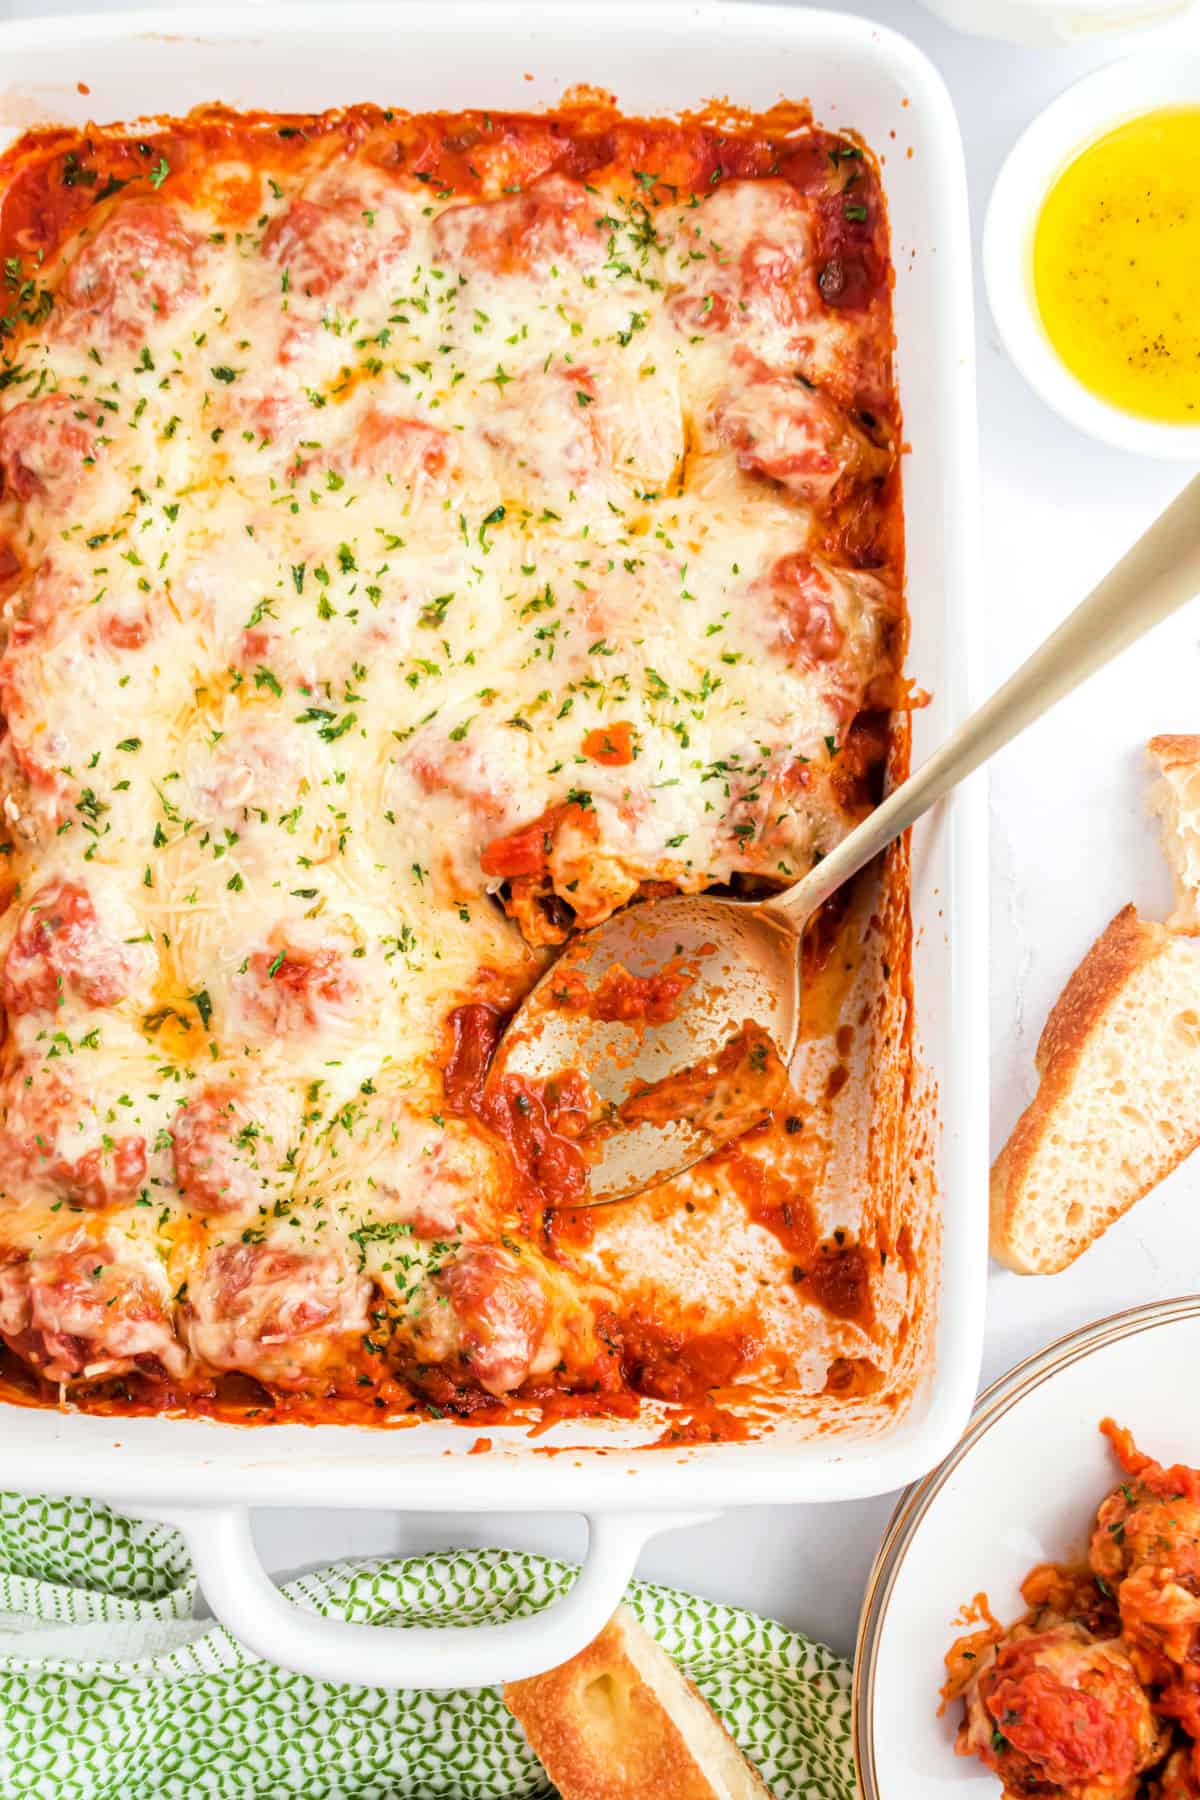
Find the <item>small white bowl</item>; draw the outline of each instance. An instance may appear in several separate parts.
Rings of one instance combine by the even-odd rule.
[[[1187,13],[1193,0],[924,0],[925,5],[945,22],[968,34],[1037,46],[1081,45],[1106,35],[1110,37],[1143,29]]]
[[[1200,425],[1176,425],[1140,418],[1093,395],[1067,368],[1052,345],[1040,318],[1032,278],[1033,238],[1041,207],[1054,181],[1085,147],[1129,120],[1162,107],[1200,105],[1200,50],[1177,45],[1119,60],[1079,80],[1046,108],[1017,141],[999,173],[989,203],[983,238],[983,266],[989,300],[998,331],[1012,359],[1039,395],[1068,422],[1090,435],[1119,448],[1146,455],[1200,462]]]

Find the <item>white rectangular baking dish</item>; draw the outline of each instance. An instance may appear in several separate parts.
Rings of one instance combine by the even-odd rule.
[[[197,1421],[104,1418],[0,1406],[0,1485],[25,1491],[88,1492],[185,1530],[213,1611],[255,1650],[318,1677],[402,1686],[472,1685],[532,1673],[575,1653],[612,1611],[645,1539],[704,1506],[846,1499],[893,1489],[925,1471],[951,1447],[969,1416],[980,1359],[986,1250],[986,883],[982,786],[972,782],[917,832],[913,863],[917,1044],[939,1090],[942,1249],[933,1369],[887,1433],[856,1437],[782,1425],[758,1443],[639,1450],[600,1421],[576,1421],[556,1434],[573,1448],[547,1456],[554,1439],[497,1431],[492,1454],[467,1458],[474,1433],[438,1423],[375,1433],[341,1427],[248,1429]],[[396,6],[210,8],[11,23],[0,28],[0,140],[36,123],[182,113],[201,101],[303,111],[366,99],[418,109],[477,105],[538,109],[581,81],[613,92],[625,111],[664,114],[720,96],[752,108],[808,97],[819,122],[857,129],[882,156],[892,226],[899,372],[907,443],[905,482],[913,672],[934,698],[914,719],[914,755],[919,762],[967,710],[977,628],[973,597],[976,486],[971,259],[961,147],[950,100],[936,72],[906,40],[850,16],[782,7],[644,0],[562,5],[421,2]],[[279,1596],[254,1556],[247,1508],[284,1503],[446,1511],[583,1511],[592,1529],[587,1563],[573,1590],[551,1613],[493,1628],[383,1632],[303,1614]]]

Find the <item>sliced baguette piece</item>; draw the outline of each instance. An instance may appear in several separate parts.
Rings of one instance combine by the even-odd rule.
[[[1168,734],[1152,738],[1147,749],[1160,774],[1148,798],[1149,809],[1160,819],[1162,846],[1175,886],[1175,910],[1167,923],[1170,930],[1200,933],[1200,735]]]
[[[1071,977],[1048,1018],[1036,1054],[1040,1086],[993,1167],[991,1181],[991,1250],[997,1261],[1022,1274],[1046,1274],[1064,1269],[1200,1143],[1200,938],[1173,933],[1161,924],[1145,921],[1128,905],[1112,920]]]
[[[772,1795],[693,1685],[624,1605],[592,1643],[569,1662],[540,1676],[505,1684],[502,1696],[564,1800],[772,1800]]]

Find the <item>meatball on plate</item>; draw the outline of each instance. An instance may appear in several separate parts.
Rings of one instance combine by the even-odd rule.
[[[981,1397],[968,1432],[944,1463],[902,1495],[877,1556],[861,1624],[855,1680],[855,1748],[863,1800],[927,1791],[944,1800],[1184,1800],[1200,1795],[1200,1431],[1192,1375],[1200,1352],[1200,1297],[1190,1296],[1118,1314],[1061,1340],[1011,1371]]]

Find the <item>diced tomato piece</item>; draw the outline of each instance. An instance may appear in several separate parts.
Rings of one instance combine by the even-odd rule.
[[[480,866],[487,876],[506,879],[539,875],[544,871],[553,847],[554,834],[570,812],[580,812],[577,806],[560,805],[549,809],[537,818],[490,843],[481,853]]]
[[[626,721],[620,721],[606,727],[598,727],[585,734],[581,748],[584,756],[599,764],[609,766],[623,766],[632,762],[636,753],[636,735],[633,723]]]

